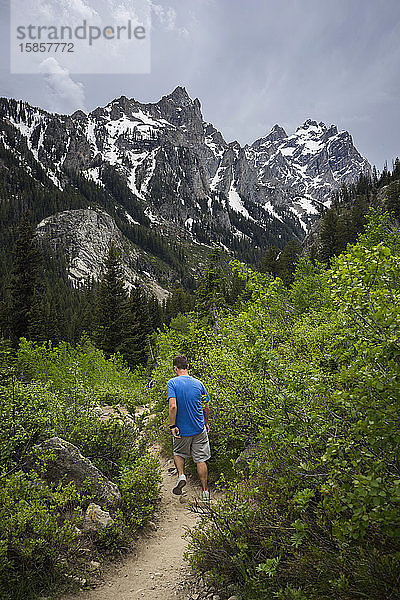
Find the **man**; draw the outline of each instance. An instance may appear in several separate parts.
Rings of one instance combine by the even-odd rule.
[[[174,463],[178,472],[178,480],[172,491],[177,495],[182,494],[182,489],[186,484],[186,477],[184,473],[185,459],[192,455],[193,460],[196,464],[198,474],[202,488],[202,500],[208,502],[210,497],[207,487],[208,474],[206,461],[210,458],[210,448],[208,436],[209,396],[202,382],[192,377],[188,373],[189,364],[185,356],[176,356],[173,360],[173,368],[176,376],[167,382],[167,396],[169,404],[169,413],[170,427],[173,438]]]

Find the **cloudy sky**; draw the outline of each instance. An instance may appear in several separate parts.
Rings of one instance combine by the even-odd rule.
[[[51,111],[68,113],[80,108],[89,111],[122,95],[146,102],[156,101],[179,85],[185,86],[190,96],[200,99],[205,120],[210,121],[220,130],[227,141],[236,139],[242,144],[249,143],[266,134],[276,122],[291,133],[308,117],[349,130],[357,147],[378,169],[400,154],[400,119],[399,102],[400,80],[400,0],[104,0],[112,10],[127,11],[140,1],[151,4],[151,71],[146,74],[75,74],[50,59],[41,74],[10,74],[10,0],[0,0],[0,95],[22,99]],[[26,4],[52,6],[86,14],[100,5],[94,0],[26,0]],[[124,55],[126,60],[126,46],[121,45]]]

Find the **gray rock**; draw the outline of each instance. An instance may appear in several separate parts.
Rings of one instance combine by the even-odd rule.
[[[109,512],[101,510],[101,507],[94,503],[90,503],[86,511],[83,523],[83,527],[84,531],[97,531],[104,528],[108,525],[114,522]]]
[[[118,503],[121,497],[118,487],[98,470],[89,459],[83,457],[76,446],[58,437],[48,439],[39,445],[39,453],[48,457],[46,464],[47,468],[43,478],[50,482],[57,482],[63,479],[67,482],[74,482],[77,488],[81,489],[83,483],[89,481],[91,485],[91,492],[101,506],[108,505],[112,506]]]
[[[38,237],[49,241],[50,245],[55,248],[63,247],[68,263],[68,272],[71,279],[77,284],[85,282],[90,274],[99,281],[104,271],[104,265],[111,243],[113,243],[120,254],[124,270],[124,276],[128,285],[132,287],[137,277],[134,269],[138,255],[133,246],[126,252],[126,241],[123,235],[116,225],[114,219],[104,211],[88,209],[76,209],[61,212],[50,216],[41,221],[37,227]]]
[[[330,201],[333,191],[339,189],[344,184],[354,183],[361,173],[371,175],[371,167],[367,160],[361,156],[353,144],[352,136],[346,131],[339,132],[334,124],[328,127],[322,122],[318,123],[309,119],[298,128],[294,135],[289,135],[276,124],[268,135],[255,141],[252,145],[245,147],[247,161],[258,169],[258,184],[265,187],[265,201],[270,201],[275,209],[282,208],[287,218],[287,209],[298,216],[303,228],[308,228],[318,219],[318,207]]]
[[[94,572],[92,571],[96,571],[100,569],[100,562],[91,560],[89,564],[89,571]]]

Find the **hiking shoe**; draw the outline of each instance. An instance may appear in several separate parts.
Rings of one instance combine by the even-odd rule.
[[[209,503],[210,501],[210,492],[208,491],[202,491],[202,493],[201,498],[202,502]]]
[[[178,480],[175,486],[172,491],[174,495],[181,495],[182,493],[182,488],[186,485],[187,479],[186,481],[186,477],[183,473],[178,479]]]

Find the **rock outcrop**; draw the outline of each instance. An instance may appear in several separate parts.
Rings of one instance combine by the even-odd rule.
[[[264,188],[267,198],[275,208],[281,207],[297,215],[306,233],[317,218],[321,207],[329,206],[332,193],[343,185],[353,183],[362,174],[371,176],[371,165],[355,148],[351,135],[346,131],[339,132],[334,124],[328,127],[322,122],[318,123],[310,119],[297,129],[293,135],[287,135],[284,129],[276,124],[267,136],[259,139],[245,149],[247,158],[257,170],[259,184]]]
[[[90,483],[90,492],[96,499],[100,506],[115,506],[119,501],[121,496],[118,487],[98,470],[89,459],[84,457],[76,446],[58,437],[53,437],[41,443],[38,448],[38,456],[44,459],[46,467],[44,477],[47,481],[52,483],[62,481],[73,482],[78,489],[82,488],[83,484]]]

